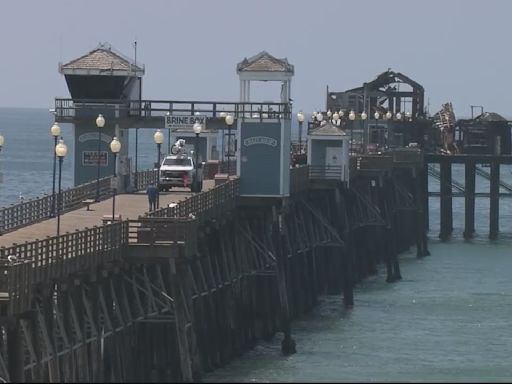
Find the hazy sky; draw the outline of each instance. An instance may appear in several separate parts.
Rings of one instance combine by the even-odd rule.
[[[296,67],[291,89],[295,110],[302,109],[307,112],[325,107],[326,89],[341,91],[361,85],[389,68],[403,73],[424,86],[431,113],[436,112],[444,102],[453,101],[456,116],[470,115],[470,105],[483,105],[486,110],[512,117],[512,101],[506,90],[512,89],[511,28],[512,2],[504,0],[425,1],[401,0],[375,1],[269,0],[247,1],[241,0],[167,1],[137,0],[1,0],[0,7],[1,74],[0,107],[53,107],[54,97],[70,97],[63,76],[58,73],[58,63],[70,61],[92,50],[101,42],[107,42],[127,56],[133,57],[133,40],[138,42],[137,61],[145,64],[146,72],[143,82],[143,99],[237,101],[239,97],[239,80],[236,74],[236,63],[263,50],[279,58],[285,57]],[[280,86],[276,83],[253,83],[252,100],[278,100]]]

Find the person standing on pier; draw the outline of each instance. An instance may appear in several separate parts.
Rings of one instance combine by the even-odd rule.
[[[151,184],[146,188],[146,193],[148,197],[149,205],[149,211],[152,211],[156,209],[156,203],[159,192],[157,187],[153,184]]]

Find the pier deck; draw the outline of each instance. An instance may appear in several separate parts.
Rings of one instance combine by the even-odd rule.
[[[65,213],[60,216],[60,222],[61,234],[74,231],[101,225],[103,216],[112,214],[112,198],[95,203],[91,204],[89,212],[85,206],[84,207]],[[19,244],[56,235],[57,219],[56,217],[18,229],[0,236],[0,246],[9,247],[15,243]],[[148,211],[148,200],[144,190],[133,194],[121,194],[116,196],[115,215],[121,215],[121,219],[134,219]],[[160,207],[164,207],[171,203],[181,201],[193,195],[189,189],[181,188],[175,188],[168,192],[160,192]],[[214,180],[205,180],[203,186],[203,192],[213,188],[214,184]]]

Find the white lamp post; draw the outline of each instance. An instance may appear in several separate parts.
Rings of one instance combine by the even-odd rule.
[[[353,131],[353,122],[355,119],[355,112],[352,110],[351,109],[348,116],[350,121],[351,121],[350,125],[351,129],[350,130],[351,134],[350,143],[350,152],[353,153],[353,144],[354,140]]]
[[[194,184],[195,184],[194,189],[195,193],[200,191],[199,185],[198,174],[199,152],[199,136],[202,130],[202,125],[198,122],[196,122],[193,126],[193,130],[196,136],[195,143],[195,167]]]
[[[156,165],[157,171],[156,175],[157,193],[157,197],[156,208],[159,208],[160,184],[159,185],[160,167],[160,158],[161,144],[163,143],[164,137],[163,133],[158,129],[157,129],[153,136],[154,140],[154,141],[157,145],[157,161],[155,165]]]
[[[100,174],[100,160],[101,138],[101,128],[103,128],[105,124],[105,120],[101,113],[100,113],[96,119],[96,124],[98,128],[98,140],[97,161],[97,173],[96,194],[96,201],[100,201],[100,188],[99,184]]]
[[[229,114],[225,117],[225,122],[228,127],[228,147],[227,151],[228,165],[228,177],[230,176],[231,172],[231,128],[234,122],[234,118],[233,115]]]
[[[113,137],[113,138],[110,144],[110,148],[112,152],[114,157],[113,159],[114,163],[113,178],[113,196],[112,213],[112,217],[111,222],[114,222],[115,214],[115,201],[117,190],[117,179],[116,168],[117,162],[116,164],[117,154],[120,152],[121,148],[121,144],[117,138],[118,137]]]
[[[299,125],[299,153],[302,153],[302,130],[304,119],[305,118],[304,114],[301,109],[297,114],[297,118]]]
[[[63,160],[67,153],[67,147],[64,143],[63,139],[61,138],[58,143],[55,147],[55,153],[59,160],[59,167],[58,190],[57,213],[57,237],[61,236],[60,235],[60,215],[62,202],[61,189],[62,170],[62,166]]]
[[[365,111],[364,110],[361,114],[361,118],[363,127],[363,135],[364,133],[363,142],[364,146],[363,144],[364,153],[367,153],[368,141],[369,141],[368,136],[368,127],[366,123],[367,115]]]
[[[57,157],[55,152],[55,148],[57,145],[57,140],[61,133],[61,130],[58,124],[56,122],[52,125],[51,130],[51,134],[54,138],[54,147],[53,154],[54,152],[53,161],[53,173],[52,194],[52,208],[50,214],[51,218],[55,216],[55,192],[56,170],[56,159]]]

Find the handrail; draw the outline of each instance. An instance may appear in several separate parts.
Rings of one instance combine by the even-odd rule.
[[[249,118],[257,114],[259,118],[280,118],[291,119],[291,107],[289,103],[269,102],[246,102],[242,103],[238,102],[196,101],[187,100],[183,101],[175,100],[143,100],[97,99],[83,99],[55,98],[55,115],[62,118],[69,117],[71,118],[75,117],[75,110],[99,108],[126,111],[128,116],[141,117],[163,116],[168,112],[173,114],[194,115],[197,113],[211,117],[221,117],[220,113],[224,112],[233,114],[236,117]]]
[[[343,172],[343,166],[331,166],[326,165],[322,166],[310,166],[309,179],[319,179],[342,180]]]
[[[45,239],[0,248],[0,260],[5,272],[0,278],[2,288],[7,288],[9,295],[9,310],[11,314],[22,312],[30,308],[32,294],[31,289],[33,285],[45,282],[95,267],[100,264],[120,259],[124,253],[124,248],[128,243],[128,221],[122,221],[99,227],[88,228],[59,236],[49,237]],[[9,256],[13,256],[17,259],[11,263],[7,260]]]
[[[31,199],[14,204],[7,207],[0,208],[0,234],[6,233],[47,219],[52,217],[52,211],[55,203],[55,210],[59,194],[55,193],[55,202],[53,195],[45,195],[41,197]],[[82,201],[89,198],[95,198],[97,181],[96,180],[63,190],[62,192],[61,214],[82,207]],[[145,170],[137,172],[137,183],[135,190],[144,190],[147,186],[156,181],[156,174],[154,170]],[[110,198],[112,194],[111,185],[111,176],[99,179],[100,200]]]
[[[233,178],[227,182],[217,186],[206,192],[194,195],[176,204],[175,206],[163,207],[155,211],[146,213],[144,217],[160,217],[181,218],[193,216],[197,218],[200,222],[217,216],[233,208],[237,203],[239,196],[239,178]]]
[[[54,195],[44,195],[43,197],[35,198],[20,202],[4,208],[0,208],[0,233],[5,233],[49,218],[53,216],[53,208],[57,209],[58,194],[56,192],[54,201]],[[60,212],[68,212],[81,206],[81,202],[85,199],[95,197],[97,181],[94,181],[69,188],[61,192],[62,195]],[[110,184],[111,186],[111,176],[99,179],[100,200],[110,197],[111,193]]]

